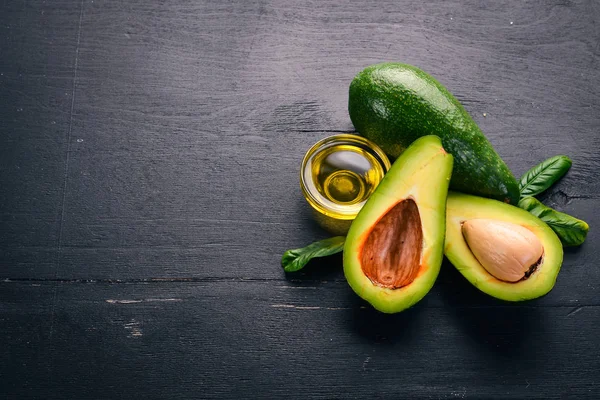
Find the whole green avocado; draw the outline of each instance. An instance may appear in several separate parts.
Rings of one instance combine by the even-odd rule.
[[[349,91],[349,114],[356,130],[364,136],[376,143],[392,157],[398,157],[414,140],[427,135],[435,135],[441,138],[444,149],[454,156],[454,168],[450,184],[452,190],[495,199],[513,204],[519,202],[519,186],[514,176],[468,113],[455,97],[442,85],[430,75],[418,68],[407,64],[389,62],[369,66],[358,74],[352,81]]]

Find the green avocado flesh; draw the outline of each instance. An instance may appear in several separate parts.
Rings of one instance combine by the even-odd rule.
[[[520,301],[533,299],[545,295],[553,288],[562,263],[563,255],[563,248],[557,235],[541,220],[522,209],[497,201],[459,193],[449,192],[447,200],[446,223],[445,255],[461,274],[477,288],[491,296],[508,301]],[[511,223],[525,228],[534,234],[539,240],[543,248],[543,253],[539,262],[528,275],[515,282],[509,282],[499,279],[490,273],[480,262],[471,250],[463,234],[462,225],[468,221],[482,219]],[[514,257],[512,253],[507,257]]]
[[[454,167],[450,188],[457,191],[495,199],[516,205],[519,199],[519,188],[516,179],[471,117],[459,102],[448,90],[432,77],[423,71],[413,66],[397,63],[383,63],[368,67],[358,74],[351,83],[349,91],[349,114],[356,130],[377,144],[392,157],[397,157],[416,139],[425,135],[435,135],[441,138],[444,149],[454,156]]]
[[[387,313],[399,312],[413,305],[425,296],[433,285],[439,271],[443,256],[446,196],[452,171],[453,157],[444,150],[438,137],[426,136],[417,140],[397,159],[352,223],[346,239],[343,254],[344,273],[348,282],[354,291],[378,310]]]

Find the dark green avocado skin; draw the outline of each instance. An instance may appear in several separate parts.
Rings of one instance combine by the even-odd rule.
[[[519,199],[519,188],[516,179],[466,110],[448,90],[430,75],[414,66],[398,63],[382,63],[367,67],[354,78],[349,88],[349,114],[356,130],[364,136],[376,143],[392,157],[398,157],[414,140],[426,135],[435,135],[441,138],[444,149],[454,157],[454,168],[450,184],[452,190],[495,199],[516,205]]]

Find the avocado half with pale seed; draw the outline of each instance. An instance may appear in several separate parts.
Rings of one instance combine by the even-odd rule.
[[[399,312],[415,304],[428,293],[438,275],[443,256],[446,198],[452,171],[453,159],[444,149],[439,138],[435,136],[423,136],[408,147],[392,166],[352,223],[346,239],[343,255],[344,272],[347,280],[354,291],[378,310],[387,313]]]
[[[453,192],[449,192],[447,200],[445,254],[450,261],[464,277],[480,290],[496,298],[508,301],[520,301],[533,299],[545,295],[553,288],[562,263],[563,255],[562,244],[557,236],[544,222],[522,209],[494,200]]]

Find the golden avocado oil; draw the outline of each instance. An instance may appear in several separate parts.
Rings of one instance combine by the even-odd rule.
[[[301,186],[306,199],[313,209],[315,218],[320,225],[331,233],[342,235],[347,233],[351,223],[390,167],[390,163],[384,152],[376,145],[370,141],[360,136],[351,134],[340,134],[328,137],[318,142],[309,149],[304,158],[301,170]]]

